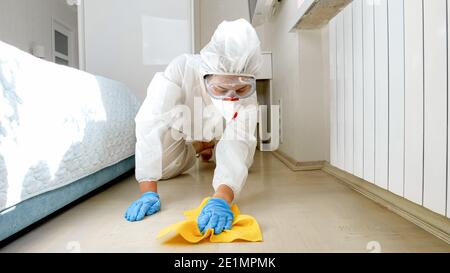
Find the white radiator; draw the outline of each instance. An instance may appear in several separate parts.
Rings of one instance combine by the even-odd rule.
[[[443,215],[450,216],[450,193],[449,122],[450,98],[448,94],[449,84],[449,19],[450,4],[445,0],[355,0],[329,22],[330,47],[331,119],[331,164],[381,187]]]

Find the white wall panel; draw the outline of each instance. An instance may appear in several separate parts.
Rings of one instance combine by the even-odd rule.
[[[450,147],[449,143],[450,139],[450,131],[449,120],[447,120],[447,127],[448,132],[447,137],[448,138],[447,145],[447,185],[446,206],[447,204],[446,211],[446,216],[450,218],[450,173],[449,175],[450,169]],[[447,0],[447,49],[450,50],[450,33],[448,32],[450,28],[450,21],[449,17],[450,11],[450,6]],[[447,89],[448,102],[447,107],[449,107],[450,103],[449,89],[450,87],[448,84]],[[449,66],[447,65],[447,74],[448,72],[447,80],[447,84],[449,83],[450,75],[450,71],[448,68]],[[447,62],[449,62],[450,58],[450,51],[448,51],[447,54]],[[447,114],[447,119],[450,115],[448,114]],[[447,111],[450,111],[450,109],[447,109]]]
[[[353,159],[354,125],[354,121],[353,116],[354,108],[353,101],[354,99],[353,94],[354,90],[353,85],[353,36],[352,5],[349,5],[344,11],[344,37],[345,59],[345,92],[344,90],[345,98],[345,149],[344,156],[345,162],[344,166],[346,171],[353,174]]]
[[[389,39],[389,161],[389,190],[398,195],[403,196],[404,194],[404,113],[404,85],[405,81],[404,74],[404,18],[403,14],[404,6],[404,0],[389,0],[388,5]]]
[[[336,58],[337,58],[336,35],[336,18],[333,18],[329,24],[329,42],[330,82],[330,162],[333,166],[337,166],[337,117],[337,74],[336,67],[337,63]]]
[[[344,33],[344,19],[343,12],[336,17],[337,29],[337,103],[337,112],[338,116],[337,123],[338,142],[337,153],[338,154],[337,161],[337,166],[341,168],[341,169],[345,169],[345,56]]]
[[[353,116],[354,124],[354,159],[353,157],[354,165],[354,175],[363,178],[364,159],[364,83],[364,78],[363,73],[364,69],[363,50],[363,0],[355,0],[352,5],[353,7],[353,54],[354,62],[353,66],[354,92],[354,118]]]
[[[363,31],[364,73],[364,151],[364,171],[363,178],[368,181],[374,183],[375,147],[375,99],[374,70],[375,66],[374,42],[374,6],[372,0],[364,0],[363,5]]]
[[[379,0],[374,7],[375,59],[375,138],[375,184],[385,189],[388,189],[388,176],[389,122],[389,69],[388,64],[389,60],[388,49],[388,31],[387,0]]]
[[[405,163],[404,178],[405,182],[404,197],[418,204],[422,204],[423,186],[423,108],[423,72],[423,10],[422,8],[423,0],[406,0],[404,3],[405,50]]]
[[[424,107],[424,175],[424,196],[423,205],[428,208],[438,213],[445,214],[446,206],[446,182],[447,176],[446,172],[447,164],[447,36],[447,5],[446,0],[426,0],[424,4],[424,77],[425,84],[424,97],[425,106]]]

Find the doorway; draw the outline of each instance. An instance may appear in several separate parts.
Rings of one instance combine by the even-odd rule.
[[[65,24],[53,18],[52,21],[52,58],[55,63],[72,67],[75,67],[74,62],[74,52],[75,44],[74,33],[72,29]]]

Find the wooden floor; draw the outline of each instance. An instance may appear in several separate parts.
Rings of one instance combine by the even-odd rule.
[[[202,243],[198,245],[187,245],[180,242],[169,242],[159,241],[154,238],[160,229],[183,219],[182,212],[186,209],[197,207],[202,199],[212,193],[211,181],[214,168],[213,163],[200,163],[188,173],[170,181],[161,182],[159,187],[162,200],[162,211],[138,223],[130,223],[124,220],[122,216],[129,203],[138,196],[137,186],[133,176],[128,177],[93,196],[50,218],[1,249],[0,252],[69,252],[73,251],[90,252],[370,252],[375,249],[384,252],[450,252],[450,246],[423,230],[347,187],[331,176],[321,171],[292,172],[271,154],[257,152],[245,189],[242,193],[238,204],[242,213],[254,216],[258,221],[263,233],[264,243],[247,243],[243,242],[226,244]]]

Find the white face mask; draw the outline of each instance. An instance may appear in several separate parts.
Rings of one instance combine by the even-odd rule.
[[[237,117],[239,110],[242,106],[239,101],[226,101],[212,98],[212,102],[213,104],[222,115],[225,119],[227,123],[231,121]]]

